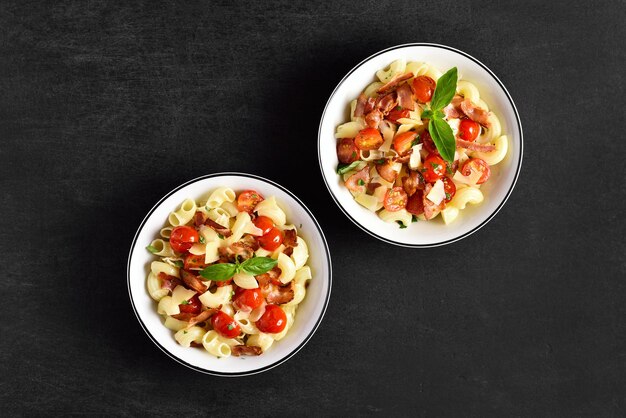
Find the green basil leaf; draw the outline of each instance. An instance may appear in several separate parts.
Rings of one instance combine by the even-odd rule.
[[[184,262],[181,260],[177,260],[173,261],[174,265],[178,267],[179,268],[184,268]]]
[[[421,117],[421,119],[428,119],[432,118],[433,114],[433,113],[430,109],[426,109],[422,112]]]
[[[437,84],[431,101],[431,110],[438,110],[442,109],[450,103],[456,91],[457,79],[457,68],[453,67],[444,74],[437,80]]]
[[[154,254],[158,252],[159,252],[154,246],[150,245],[149,244],[146,248],[150,253]]]
[[[277,264],[277,260],[275,260],[269,257],[255,257],[244,261],[241,265],[241,269],[245,272],[254,276],[258,275],[263,274],[272,269]]]
[[[222,263],[209,266],[200,271],[201,280],[223,281],[227,280],[234,276],[237,271],[237,266],[233,264],[229,263]]]
[[[356,167],[359,163],[361,161],[355,161],[350,164],[339,164],[337,169],[337,173],[339,174],[343,174],[351,170]]]
[[[437,118],[430,119],[428,129],[431,136],[439,152],[443,159],[451,163],[453,162],[456,148],[456,142],[451,128],[445,120]]]

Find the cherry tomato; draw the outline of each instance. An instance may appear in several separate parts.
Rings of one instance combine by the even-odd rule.
[[[382,137],[380,133],[377,129],[371,128],[365,128],[359,132],[355,138],[355,144],[359,149],[364,150],[374,150],[379,148],[384,142]]]
[[[489,165],[483,160],[478,158],[470,158],[463,166],[461,169],[461,173],[465,176],[469,176],[472,171],[482,172],[482,175],[476,183],[481,184],[487,181],[491,174]]]
[[[462,119],[459,125],[458,134],[461,139],[472,142],[477,138],[480,132],[480,125],[476,122],[469,119]]]
[[[436,82],[431,78],[427,76],[422,75],[414,78],[412,85],[413,92],[417,99],[419,101],[423,103],[429,102],[432,98],[436,86]]]
[[[456,192],[456,187],[453,181],[449,178],[445,176],[441,178],[441,179],[444,185],[444,191],[446,195],[445,200],[446,202],[450,202],[452,199]]]
[[[196,315],[200,313],[201,311],[202,305],[200,301],[199,300],[197,295],[194,295],[194,296],[184,303],[180,304],[179,307],[181,313],[190,313]]]
[[[222,311],[219,311],[211,317],[211,324],[216,332],[224,337],[229,338],[234,338],[238,336],[241,332],[240,326],[237,323],[232,317]]]
[[[237,289],[233,298],[233,304],[236,308],[241,310],[250,311],[262,305],[264,299],[260,288],[253,289],[249,289],[237,288]]]
[[[434,183],[439,179],[444,176],[446,169],[446,163],[442,158],[437,155],[431,154],[425,159],[423,163],[422,174],[427,183]]]
[[[405,132],[395,136],[393,143],[394,148],[398,154],[402,156],[410,150],[417,135],[415,132],[409,132]]]
[[[284,330],[287,322],[286,314],[279,306],[275,305],[267,305],[265,309],[265,313],[261,317],[256,323],[257,328],[262,332],[269,333],[278,333]]]
[[[203,254],[201,255],[187,254],[184,259],[184,269],[186,270],[204,268],[208,265],[205,262],[205,255]]]
[[[398,211],[406,207],[408,196],[402,187],[394,187],[386,192],[383,203],[386,210],[393,212]]]
[[[245,211],[251,213],[254,209],[257,204],[264,200],[262,195],[256,191],[252,190],[246,190],[239,195],[237,199],[237,207],[239,211]]]
[[[415,194],[414,194],[409,198],[405,209],[410,213],[414,215],[420,215],[424,212],[423,195],[423,190],[417,190]]]
[[[199,237],[198,233],[194,228],[187,226],[179,226],[172,229],[170,237],[170,244],[173,250],[177,252],[182,253],[189,250],[194,243],[199,242]]]
[[[359,154],[357,149],[352,138],[342,138],[337,146],[337,152],[338,160],[342,163],[349,164],[359,159]]]
[[[421,135],[420,137],[423,144],[424,149],[430,154],[434,154],[439,155],[439,151],[438,151],[434,142],[428,131],[424,131]]]
[[[398,119],[407,118],[411,117],[410,116],[410,111],[407,109],[395,109],[388,113],[386,117],[386,119],[392,122],[397,123]]]
[[[263,234],[265,234],[271,230],[274,226],[274,224],[272,220],[268,217],[264,216],[257,216],[253,221],[254,225],[258,228],[262,230]]]
[[[272,251],[279,247],[282,243],[284,238],[282,231],[275,227],[272,227],[269,231],[262,236],[257,239],[261,247],[269,251]]]

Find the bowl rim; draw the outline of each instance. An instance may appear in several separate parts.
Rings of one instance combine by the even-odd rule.
[[[384,49],[373,54],[364,59],[352,68],[340,81],[332,92],[324,108],[319,124],[317,145],[319,166],[325,185],[336,204],[345,215],[359,228],[370,235],[384,242],[398,246],[412,248],[431,248],[445,245],[453,243],[471,235],[480,229],[490,221],[502,208],[510,196],[518,180],[521,169],[523,157],[523,130],[518,110],[511,96],[505,86],[495,74],[484,64],[474,57],[467,53],[452,47],[435,43],[406,43]],[[326,112],[337,91],[352,74],[356,70],[370,60],[382,54],[395,50],[418,46],[423,46],[444,49],[463,56],[478,64],[482,68],[494,79],[504,92],[513,110],[517,123],[520,141],[520,152],[516,167],[516,172],[512,182],[505,196],[495,210],[478,225],[472,229],[456,237],[443,241],[426,244],[414,244],[396,241],[379,235],[369,230],[354,219],[341,204],[331,188],[324,174],[324,170],[322,165],[321,150],[322,124],[326,116]]]
[[[276,182],[260,176],[241,172],[219,172],[194,178],[176,187],[161,198],[149,211],[140,224],[134,236],[130,247],[127,264],[127,285],[128,295],[135,315],[142,328],[149,338],[158,348],[175,361],[195,371],[219,377],[237,377],[258,374],[278,366],[293,357],[312,337],[317,330],[326,312],[329,303],[332,286],[332,262],[327,240],[317,220],[308,208],[295,194]],[[257,179],[281,190],[293,198],[310,217],[315,225],[321,237],[325,253],[328,270],[328,289],[324,298],[322,310],[313,327],[303,340],[286,355],[272,364],[255,369],[239,372],[220,372],[201,368],[188,363],[175,355],[162,346],[150,332],[137,311],[131,290],[130,271],[133,250],[137,243],[137,239],[146,222],[157,208],[171,195],[184,187],[202,180],[225,176],[236,176]]]

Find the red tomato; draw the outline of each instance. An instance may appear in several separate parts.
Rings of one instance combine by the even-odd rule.
[[[390,111],[386,117],[386,119],[392,122],[397,123],[398,119],[407,118],[411,117],[410,116],[410,111],[407,109],[397,109],[397,108],[391,111]]]
[[[398,211],[406,207],[408,196],[402,187],[394,187],[386,192],[383,203],[386,210],[393,212]]]
[[[263,234],[266,234],[271,229],[275,226],[274,225],[273,221],[268,217],[264,216],[257,216],[253,221],[254,225],[258,228],[262,230]]]
[[[436,87],[436,82],[431,78],[427,76],[421,76],[415,77],[412,83],[412,88],[417,100],[423,103],[429,102],[432,98],[432,96]]]
[[[445,201],[449,203],[452,199],[456,192],[456,187],[453,181],[449,178],[445,176],[441,178],[441,179],[444,185],[444,191],[446,194]]]
[[[352,138],[342,138],[337,146],[337,155],[340,162],[345,164],[349,164],[359,159],[358,149],[356,147]]]
[[[477,182],[477,184],[481,184],[487,181],[491,174],[489,165],[483,160],[478,158],[470,158],[463,166],[461,169],[461,173],[465,176],[470,175],[472,170],[477,171],[482,173],[481,178]]]
[[[199,300],[197,295],[194,295],[194,296],[184,303],[180,304],[179,307],[181,313],[190,313],[196,315],[200,313],[201,311],[202,305],[200,301]]]
[[[279,306],[275,305],[267,305],[265,309],[265,313],[261,317],[256,323],[257,328],[262,332],[269,333],[278,333],[284,330],[287,322],[286,314],[284,312]]]
[[[395,136],[393,143],[394,148],[398,154],[402,156],[410,150],[417,135],[415,132],[409,132],[405,132]]]
[[[241,332],[240,326],[235,321],[232,317],[222,311],[219,311],[211,317],[211,324],[216,332],[224,337],[229,338],[234,338],[238,336]]]
[[[380,133],[377,129],[371,128],[367,128],[360,131],[355,138],[355,144],[359,149],[364,150],[374,150],[379,148],[384,142],[382,137]]]
[[[446,163],[442,158],[437,155],[431,154],[425,159],[423,163],[422,174],[427,183],[434,183],[439,179],[444,176],[446,169]]]
[[[264,199],[262,195],[256,191],[252,190],[246,190],[239,195],[237,199],[237,207],[239,211],[245,211],[251,213],[259,202],[263,201]]]
[[[264,299],[260,288],[253,289],[249,289],[237,288],[237,289],[233,298],[233,305],[238,309],[243,310],[250,311],[262,305]]]
[[[194,243],[199,242],[199,237],[198,233],[194,228],[187,226],[179,226],[172,229],[170,237],[170,244],[173,250],[180,253],[184,252],[189,250]]]
[[[459,125],[458,134],[461,139],[472,142],[477,138],[480,132],[480,125],[476,122],[469,119],[462,119]]]
[[[417,190],[415,194],[414,194],[409,198],[405,209],[410,213],[414,215],[420,215],[424,213],[423,194],[423,190]]]
[[[439,153],[433,140],[428,131],[424,131],[421,135],[420,137],[423,144],[423,148],[430,154],[434,154],[439,155]]]
[[[205,262],[205,255],[199,255],[187,254],[184,259],[184,269],[186,270],[204,268],[208,265]]]
[[[284,238],[282,231],[277,228],[272,227],[269,231],[262,236],[257,239],[261,247],[269,251],[272,251],[279,247],[282,243]]]

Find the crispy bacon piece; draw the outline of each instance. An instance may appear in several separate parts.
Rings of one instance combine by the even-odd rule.
[[[408,176],[403,178],[402,182],[404,190],[409,197],[415,194],[419,190],[424,190],[425,184],[423,177],[416,171],[411,170]]]
[[[267,304],[282,304],[287,303],[294,298],[294,282],[292,281],[283,286],[277,285],[271,282],[266,285],[261,287],[261,291],[266,300]]]
[[[374,109],[365,116],[365,121],[369,128],[378,129],[378,127],[380,123],[383,118],[382,112],[378,109]]]
[[[383,184],[376,182],[370,182],[367,186],[367,191],[366,189],[367,194],[371,195],[375,192],[376,188],[380,187]]]
[[[178,285],[182,285],[182,281],[178,278],[174,276],[167,275],[166,273],[162,272],[161,272],[157,275],[161,282],[161,288],[167,289],[171,291]]]
[[[360,117],[364,115],[365,106],[367,101],[367,99],[365,95],[364,94],[360,94],[357,100],[356,107],[355,106],[354,116],[356,117]]]
[[[287,247],[295,247],[298,245],[297,240],[297,233],[295,229],[288,229],[283,231],[284,235],[283,244]]]
[[[396,178],[398,173],[393,168],[393,162],[387,159],[384,163],[380,164],[376,164],[376,169],[379,175],[384,179],[389,182],[394,182]]]
[[[199,211],[197,211],[194,216],[194,224],[197,228],[205,223],[205,216],[203,212]]]
[[[262,354],[262,350],[261,348],[257,346],[236,345],[231,348],[231,353],[232,355],[237,357],[243,355],[253,356],[257,356]]]
[[[400,156],[395,156],[393,159],[394,162],[396,162],[404,164],[409,162],[410,160],[411,155],[413,151],[412,149],[409,149],[404,155]]]
[[[474,121],[487,128],[489,128],[490,124],[489,120],[490,112],[487,111],[473,104],[469,98],[465,98],[460,104],[461,109],[466,116],[470,119]]]
[[[396,90],[398,101],[398,105],[405,109],[414,110],[414,102],[412,96],[412,90],[408,83],[404,83]]]
[[[259,249],[260,245],[255,237],[250,235],[245,235],[241,240],[241,242],[245,243],[252,251],[255,251]]]
[[[455,95],[451,101],[451,103],[444,107],[443,111],[445,115],[448,119],[463,117],[463,113],[460,106],[463,100],[463,97],[459,95]]]
[[[370,112],[375,108],[376,104],[376,99],[372,97],[368,97],[365,104],[364,110],[364,114],[366,114]]]
[[[252,258],[254,254],[254,250],[250,246],[243,242],[239,241],[232,244],[227,249],[233,254],[231,255],[235,258],[239,257],[240,260],[246,260]]]
[[[228,237],[232,235],[232,233],[230,229],[221,225],[214,221],[209,218],[207,218],[204,223],[206,225],[210,227],[214,230],[219,234],[223,235],[224,237]]]
[[[379,97],[376,102],[376,108],[378,109],[385,115],[387,114],[397,106],[397,100],[396,96],[394,92]]]
[[[183,281],[187,287],[201,294],[207,290],[207,286],[195,275],[181,268],[181,274]]]
[[[366,165],[363,169],[354,174],[348,178],[345,182],[346,187],[350,190],[363,193],[366,189],[366,185],[370,182],[369,166]],[[361,180],[362,184],[359,184],[359,180]]]
[[[472,142],[468,141],[457,138],[456,142],[457,146],[463,148],[475,151],[486,152],[490,152],[496,149],[494,145],[479,144],[474,142]]]
[[[439,212],[444,209],[445,205],[445,198],[437,205],[428,199],[427,196],[430,192],[433,186],[431,184],[427,184],[424,190],[423,197],[424,215],[427,220],[434,218]]]
[[[384,94],[395,89],[401,82],[413,77],[413,75],[410,71],[409,73],[401,75],[398,75],[393,78],[377,90],[377,93],[382,94]]]
[[[189,323],[187,327],[190,327],[202,322],[206,321],[220,309],[221,309],[221,305],[218,309],[212,308],[204,311],[197,315],[192,314],[194,313],[182,312],[171,317],[179,320],[184,321]]]
[[[261,288],[273,282],[276,284],[280,283],[278,280],[278,278],[282,272],[279,267],[275,267],[264,274],[255,276],[255,278]]]

